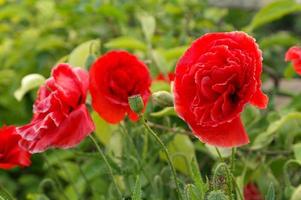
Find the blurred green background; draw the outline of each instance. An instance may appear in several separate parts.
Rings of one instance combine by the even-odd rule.
[[[177,60],[193,40],[208,32],[243,30],[255,37],[263,50],[264,62],[263,80],[271,82],[270,86],[265,88],[271,99],[269,110],[260,114],[248,108],[244,116],[251,138],[255,138],[259,133],[266,132],[267,127],[291,111],[297,111],[301,108],[297,91],[281,91],[281,80],[290,80],[297,77],[290,64],[284,63],[284,53],[291,45],[300,44],[301,28],[301,6],[292,0],[277,1],[260,10],[260,8],[232,6],[218,7],[205,0],[42,0],[0,0],[0,124],[13,124],[20,125],[28,122],[32,114],[32,105],[36,94],[35,90],[28,92],[20,102],[15,99],[14,93],[20,86],[22,77],[28,74],[35,73],[48,77],[53,66],[60,62],[68,62],[76,66],[85,67],[89,56],[98,56],[111,49],[125,49],[134,53],[147,63],[154,78],[160,73],[166,74],[173,71]],[[94,154],[89,141],[84,141],[79,148],[69,151],[55,150],[39,155],[33,155],[33,165],[26,169],[15,169],[9,172],[0,171],[0,183],[19,199],[114,199],[114,192],[101,159]],[[141,169],[133,163],[133,157],[139,160],[133,152],[135,148],[123,145],[124,141],[119,134],[112,134],[121,128],[107,125],[95,115],[98,126],[99,138],[109,154],[121,187],[129,200],[138,175]],[[155,145],[149,148],[144,161],[151,180],[143,179],[142,183],[144,199],[173,199],[175,193],[170,191],[174,186],[169,181],[169,176],[161,169],[168,167],[165,162],[151,155],[160,151]],[[254,153],[250,155],[249,149],[243,149],[241,154],[249,156],[250,162],[254,159],[262,169],[253,174],[254,166],[249,167],[246,171],[260,186],[263,191],[267,191],[269,183],[261,183],[258,177],[266,175],[275,182],[276,187],[282,187],[282,167],[288,159],[286,154],[278,160],[274,156]],[[187,140],[188,150],[181,142],[179,151],[190,156],[196,155],[203,175],[209,174],[215,160],[205,147],[194,139],[177,135],[178,139],[166,134],[162,136],[166,142]],[[136,147],[143,152],[143,135],[139,135],[141,128],[129,123],[125,128],[129,131]],[[286,141],[270,142],[261,146],[271,151],[282,148],[293,158],[290,145],[297,142],[292,139],[291,143]],[[167,127],[178,126],[188,129],[176,116],[164,116],[152,120]],[[291,103],[280,113],[276,112],[277,106],[275,102],[279,95],[289,99]],[[180,169],[182,185],[190,182],[191,178],[185,167]],[[168,89],[169,85],[158,83],[152,86],[153,91]],[[301,175],[299,171],[292,181],[296,187]],[[295,134],[300,138],[299,124]],[[279,195],[285,199],[284,188]]]

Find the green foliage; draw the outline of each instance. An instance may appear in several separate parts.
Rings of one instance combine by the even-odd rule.
[[[210,200],[228,200],[227,196],[221,191],[217,190],[218,191],[214,191],[210,192],[207,199]]]
[[[141,192],[142,194],[141,187],[141,183],[140,178],[138,175],[137,177],[134,190],[133,193],[132,199],[135,200],[141,200]]]
[[[189,165],[189,161],[195,158],[195,149],[190,139],[187,135],[179,134],[175,134],[174,138],[173,139],[168,145],[168,150],[172,158],[172,161],[176,169],[185,174],[188,175],[190,174]],[[163,152],[161,152],[160,157],[164,160],[166,161],[167,159]]]
[[[123,37],[115,38],[109,41],[103,45],[107,48],[114,49],[124,49],[135,50],[139,50],[143,51],[146,50],[146,45],[141,41],[135,38],[125,36],[121,36]]]
[[[0,186],[0,199],[3,200],[13,200],[13,198],[6,189],[3,188],[5,187]]]
[[[288,14],[296,12],[301,11],[301,5],[296,2],[297,1],[291,0],[278,0],[263,8],[255,15],[250,24],[246,29],[246,30],[250,32],[259,27],[278,19]]]
[[[73,66],[83,67],[84,68],[86,66],[87,60],[91,55],[98,55],[100,50],[100,40],[96,40],[98,39],[94,40],[87,41],[81,44],[72,51],[69,55],[68,63],[72,65]]]
[[[267,194],[265,198],[267,200],[275,200],[276,198],[275,194],[275,190],[273,184],[270,184]]]
[[[299,127],[301,120],[301,113],[297,112],[293,112],[285,115],[278,120],[271,123],[265,132],[257,136],[254,141],[252,147],[252,149],[259,149],[265,147],[272,142],[276,134],[280,132],[282,128],[283,129],[285,130],[283,131],[292,130],[293,127]]]
[[[202,177],[199,171],[199,167],[197,166],[197,162],[193,159],[190,164],[191,170],[191,175],[195,185],[196,185],[197,191],[197,192],[202,200],[203,198],[204,200],[206,192],[209,190],[208,183],[206,183],[204,182]]]

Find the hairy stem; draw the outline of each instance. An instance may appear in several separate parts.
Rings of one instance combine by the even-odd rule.
[[[98,151],[100,156],[101,156],[105,163],[106,167],[107,167],[113,183],[115,187],[117,193],[120,199],[122,199],[122,195],[116,182],[113,174],[113,171],[105,155],[101,149],[95,138],[90,134],[89,136],[92,141],[96,147]]]
[[[158,136],[151,128],[147,123],[147,122],[144,117],[145,116],[141,116],[141,117],[143,124],[148,131],[151,135],[157,142],[160,145],[164,152],[166,156],[170,167],[174,178],[174,183],[175,181],[176,188],[178,195],[178,199],[182,199],[182,195],[181,194],[180,189],[177,178],[176,171],[172,163],[172,161],[169,153],[167,148],[160,138]]]

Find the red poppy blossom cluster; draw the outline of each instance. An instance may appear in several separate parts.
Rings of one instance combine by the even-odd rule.
[[[118,123],[127,116],[134,121],[138,119],[138,115],[131,110],[128,101],[129,97],[137,95],[141,96],[145,107],[151,94],[150,89],[152,81],[148,67],[135,56],[125,51],[110,51],[97,59],[92,65],[90,72],[80,68],[73,67],[67,64],[60,64],[53,68],[51,76],[39,89],[33,108],[33,117],[29,123],[17,128],[7,126],[0,131],[1,142],[5,141],[0,149],[0,167],[7,169],[16,166],[30,166],[30,153],[43,152],[50,148],[58,148],[65,149],[74,147],[94,130],[94,125],[86,105],[86,98],[89,90],[92,97],[92,107],[103,119],[110,123]],[[167,77],[160,75],[155,79],[168,82],[175,81],[174,93],[175,99],[175,108],[179,116],[185,120],[199,139],[208,144],[223,147],[239,146],[248,143],[249,140],[241,121],[240,114],[246,104],[250,103],[260,108],[266,108],[269,99],[261,90],[262,56],[257,44],[253,38],[242,32],[230,32],[228,33],[209,33],[196,40],[180,59],[177,64],[175,74],[171,73]],[[287,59],[299,64],[296,60],[298,51],[288,54]]]
[[[229,32],[227,33],[212,33],[206,34],[195,41],[179,60],[176,67],[174,88],[175,102],[175,108],[178,114],[183,120],[187,122],[195,134],[201,141],[215,146],[226,147],[240,146],[248,143],[249,139],[244,128],[239,115],[243,111],[245,104],[250,103],[260,108],[265,108],[268,102],[268,98],[261,90],[261,82],[260,77],[262,70],[262,55],[254,39],[243,32]]]

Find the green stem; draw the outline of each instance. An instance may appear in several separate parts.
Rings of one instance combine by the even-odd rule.
[[[59,193],[61,193],[64,198],[68,200],[69,200],[69,199],[68,195],[67,197],[63,189],[62,184],[61,184],[58,176],[55,169],[51,166],[48,160],[46,155],[42,154],[42,156],[47,166],[47,168],[51,170],[52,171],[53,171],[54,180],[55,182],[57,187],[56,188],[58,189]]]
[[[143,174],[146,178],[147,180],[153,188],[154,188],[153,184],[150,177],[149,178],[149,173],[146,172],[144,168],[144,158],[143,156],[143,161],[141,158],[141,157],[138,152],[136,148],[136,145],[135,145],[133,140],[131,136],[129,134],[126,128],[123,124],[120,124],[120,128],[121,130],[120,132],[125,135],[125,136],[133,148],[134,150],[135,155],[138,159],[139,170],[140,168]],[[140,161],[142,160],[142,164]]]
[[[122,195],[116,182],[113,174],[113,171],[105,155],[98,144],[96,140],[92,135],[91,133],[89,136],[92,141],[96,147],[101,157],[104,161],[106,166],[107,167],[113,183],[115,187],[117,193],[119,197],[119,199],[122,199]]]
[[[235,186],[235,187],[238,192],[239,196],[241,200],[244,200],[243,196],[236,181],[234,176],[233,175],[232,173],[231,176],[231,177]]]
[[[230,167],[230,171],[233,177],[234,177],[231,184],[232,184],[232,187],[235,188],[235,179],[234,175],[235,167],[235,155],[236,149],[234,148],[231,149],[231,154]],[[234,199],[237,199],[236,193],[234,188]],[[239,191],[239,188],[238,189]]]
[[[224,160],[218,148],[216,146],[215,148],[217,153],[220,160],[220,162],[224,162]]]
[[[76,159],[76,164],[81,175],[86,184],[86,186],[89,192],[90,190],[91,194],[93,194],[93,190],[87,177],[84,172],[84,171],[81,166],[80,163],[79,158]]]
[[[64,163],[65,162],[62,162],[60,158],[58,158],[60,157],[55,154],[57,153],[53,153],[54,157],[56,157],[57,161],[58,159],[58,164],[59,166],[64,172],[72,188],[79,199],[81,199],[80,195],[73,180],[71,175],[67,169]]]
[[[174,178],[174,183],[175,181],[176,188],[178,195],[178,199],[182,199],[182,198],[181,194],[180,189],[177,178],[176,171],[172,163],[172,161],[169,154],[167,147],[165,145],[158,136],[150,127],[147,123],[147,122],[144,117],[145,116],[141,116],[141,117],[143,124],[148,131],[152,136],[156,140],[163,150],[166,156],[170,167]]]

